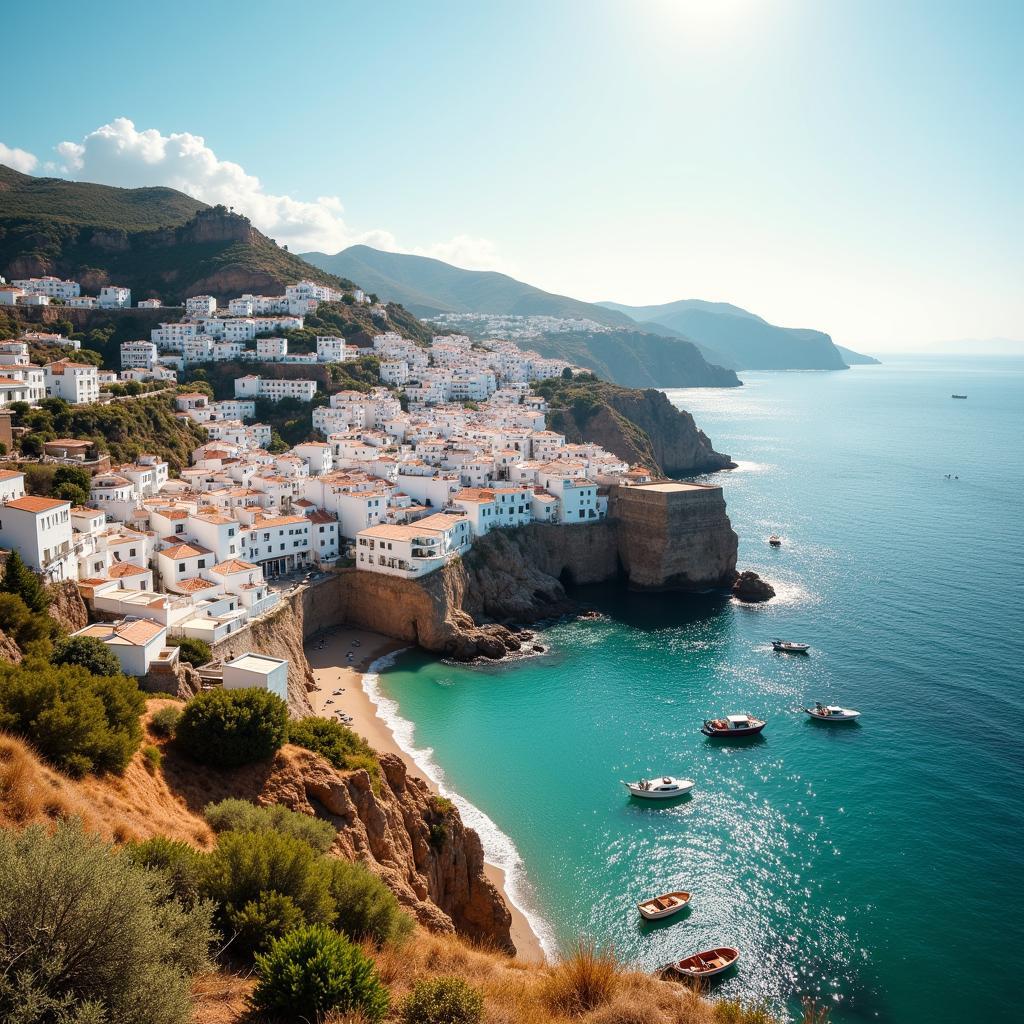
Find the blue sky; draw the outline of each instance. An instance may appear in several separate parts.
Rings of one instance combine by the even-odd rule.
[[[170,184],[210,201],[227,200],[292,249],[337,249],[356,241],[438,256],[466,266],[499,269],[546,288],[583,298],[648,303],[691,297],[732,301],[785,325],[819,327],[843,344],[874,350],[918,348],[941,339],[1024,336],[1024,3],[749,0],[562,0],[477,3],[271,3],[258,1],[168,4],[42,3],[6,12],[6,38],[35,42],[5,48],[7,103],[0,124],[0,160],[23,169],[124,185]]]

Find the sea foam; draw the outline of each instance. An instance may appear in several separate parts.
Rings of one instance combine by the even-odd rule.
[[[445,772],[434,758],[432,748],[415,746],[415,724],[401,715],[398,703],[381,692],[380,673],[393,665],[406,648],[376,658],[361,677],[364,691],[391,732],[399,748],[413,760],[423,774],[436,785],[441,794],[451,800],[459,810],[464,824],[476,831],[480,837],[486,861],[502,870],[505,877],[505,893],[515,907],[527,920],[548,959],[554,959],[557,953],[557,944],[552,927],[536,909],[534,895],[526,874],[524,863],[513,841],[488,815],[450,787]]]

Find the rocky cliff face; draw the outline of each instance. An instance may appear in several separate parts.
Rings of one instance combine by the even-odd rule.
[[[47,613],[67,632],[71,633],[83,628],[88,622],[88,611],[80,595],[77,585],[73,580],[49,585],[46,589],[53,599]]]
[[[484,855],[478,835],[463,825],[457,810],[437,801],[421,779],[407,775],[404,763],[394,755],[379,755],[384,777],[380,795],[374,794],[367,772],[339,773],[317,754],[288,746],[275,757],[273,769],[257,798],[260,803],[282,803],[298,811],[325,816],[339,831],[332,851],[348,859],[362,861],[379,875],[423,926],[438,932],[454,932],[514,953],[510,934],[511,916],[498,891],[484,875]]]
[[[691,414],[672,405],[663,392],[652,389],[640,390],[609,387],[603,384],[594,403],[561,403],[557,392],[550,400],[553,409],[548,418],[549,427],[564,433],[570,441],[596,442],[626,461],[671,476],[681,476],[714,471],[735,466],[729,456],[715,451],[709,438],[697,426]]]

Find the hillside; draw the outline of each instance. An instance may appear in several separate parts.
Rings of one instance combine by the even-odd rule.
[[[681,300],[660,305],[631,306],[610,302],[599,303],[606,308],[631,316],[644,330],[668,329],[688,338],[703,349],[706,355],[719,354],[723,365],[736,369],[761,370],[811,369],[822,370],[844,369],[848,365],[839,349],[828,335],[816,330],[779,327],[748,311],[728,303],[709,302],[702,300]],[[851,353],[857,360],[871,359]]]
[[[253,228],[249,220],[222,207],[209,207],[175,190],[163,188],[123,189],[89,183],[30,177],[0,166],[0,273],[9,279],[50,274],[81,280],[86,292],[96,292],[104,284],[115,283],[132,288],[133,301],[157,295],[167,304],[179,304],[188,295],[208,293],[224,299],[246,292],[279,294],[287,284],[307,277],[347,289],[353,282],[336,278],[308,264]]]
[[[835,346],[844,360],[849,366],[860,365],[880,365],[881,361],[874,357],[862,354],[840,345]]]
[[[305,260],[328,272],[357,280],[364,289],[404,305],[419,316],[428,317],[447,312],[467,312],[524,315],[541,315],[565,318],[586,318],[608,326],[627,326],[631,320],[628,316],[565,296],[547,292],[497,272],[464,270],[436,259],[407,254],[386,252],[357,244],[334,255],[313,252],[301,254]]]

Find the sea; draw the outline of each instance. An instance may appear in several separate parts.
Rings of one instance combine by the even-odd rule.
[[[866,1021],[911,1024],[1021,1020],[1020,973],[1024,957],[1024,359],[894,357],[883,364],[830,373],[742,373],[743,388],[666,391],[739,466],[702,479],[722,484],[739,543],[739,564],[771,580],[779,595],[766,605],[745,606],[724,595],[636,595],[611,587],[581,588],[574,595],[601,615],[544,629],[547,656],[483,667],[456,666],[410,651],[382,665],[366,683],[401,742],[456,801],[483,839],[489,859],[507,869],[509,895],[530,918],[551,957],[586,938],[642,970],[717,944],[740,947],[741,963],[710,990],[798,1020],[803,1000],[812,999],[838,1024]],[[695,779],[694,795],[665,807],[630,799],[619,781],[664,774]],[[708,740],[699,731],[703,719],[727,713],[753,713],[769,723],[761,738],[731,746]],[[692,892],[691,910],[666,922],[645,925],[636,912],[636,901],[675,888]],[[800,709],[816,700],[861,710],[857,724],[831,725],[811,721]],[[777,655],[768,642],[776,636],[810,643],[809,656]],[[780,550],[766,544],[772,532],[783,537]]]

